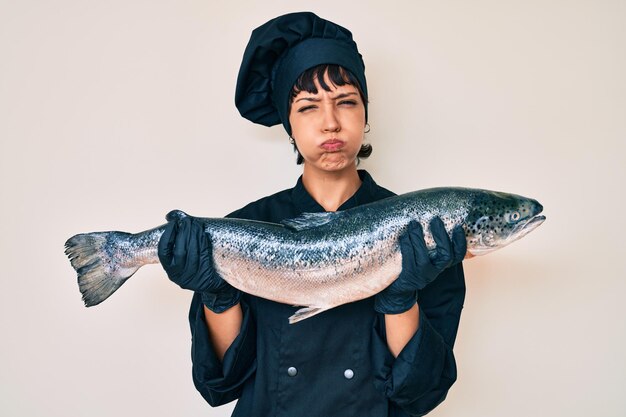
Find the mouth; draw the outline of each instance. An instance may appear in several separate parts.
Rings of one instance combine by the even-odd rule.
[[[333,138],[325,141],[319,146],[326,151],[330,151],[330,152],[339,150],[344,147],[345,143],[344,141],[337,139]]]
[[[525,221],[518,224],[510,235],[506,241],[505,246],[515,241],[520,239],[528,234],[534,230],[542,224],[547,218],[543,215],[536,215],[529,218]],[[540,212],[541,210],[537,211]]]
[[[529,233],[542,224],[547,218],[543,215],[535,215],[527,220],[527,221],[519,225],[518,229],[519,237],[522,237]]]

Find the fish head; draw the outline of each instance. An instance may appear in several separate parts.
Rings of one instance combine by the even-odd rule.
[[[536,200],[513,194],[491,191],[477,192],[472,209],[468,215],[464,227],[467,240],[468,250],[472,255],[482,255],[492,252],[509,244],[523,237],[543,223],[545,216],[539,215],[543,210],[543,206]]]

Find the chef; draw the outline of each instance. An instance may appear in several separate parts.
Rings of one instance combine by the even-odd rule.
[[[193,382],[211,407],[238,400],[232,416],[253,417],[283,416],[292,417],[378,417],[423,416],[443,401],[457,376],[453,348],[465,295],[464,275],[461,262],[466,252],[465,236],[459,227],[449,237],[438,217],[430,225],[437,247],[429,257],[419,223],[411,223],[400,239],[403,269],[397,280],[376,296],[343,305],[291,325],[287,320],[298,308],[242,293],[221,279],[214,269],[210,244],[201,224],[192,217],[170,221],[159,243],[159,258],[170,279],[182,287],[194,291],[189,315],[192,337]],[[244,118],[265,126],[282,124],[303,170],[294,187],[253,202],[227,216],[275,223],[307,213],[345,210],[395,195],[377,184],[369,173],[357,169],[358,161],[371,155],[372,146],[363,142],[369,130],[367,104],[368,96],[364,64],[350,30],[304,11],[276,17],[254,30],[244,53],[235,91],[236,106]]]

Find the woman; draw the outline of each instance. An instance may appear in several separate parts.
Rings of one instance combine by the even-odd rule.
[[[344,305],[289,326],[287,319],[297,308],[241,293],[221,279],[213,270],[210,244],[199,222],[189,217],[169,224],[159,244],[159,257],[172,282],[195,291],[190,310],[192,337],[193,380],[198,390],[213,407],[239,398],[233,416],[396,416],[423,415],[440,403],[457,376],[452,350],[465,292],[461,263],[466,250],[464,232],[458,227],[449,238],[439,218],[430,224],[437,246],[436,255],[429,257],[420,226],[412,222],[401,239],[403,266],[399,279],[375,297]],[[264,125],[283,124],[304,168],[295,187],[258,200],[228,215],[232,217],[275,222],[304,213],[343,210],[394,195],[376,184],[367,172],[357,170],[358,159],[369,156],[372,147],[363,144],[367,118],[367,91],[363,62],[349,31],[311,13],[295,13],[275,18],[255,30],[245,51],[237,85],[236,105],[244,117]]]

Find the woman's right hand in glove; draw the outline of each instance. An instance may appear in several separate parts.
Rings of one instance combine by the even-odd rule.
[[[190,216],[181,217],[175,216],[175,212],[170,212],[167,216],[168,223],[158,245],[158,257],[170,280],[182,288],[202,293],[202,302],[213,312],[220,313],[224,311],[238,303],[241,295],[240,291],[234,288],[221,278],[214,268],[211,242],[205,231],[205,226],[201,220]]]

